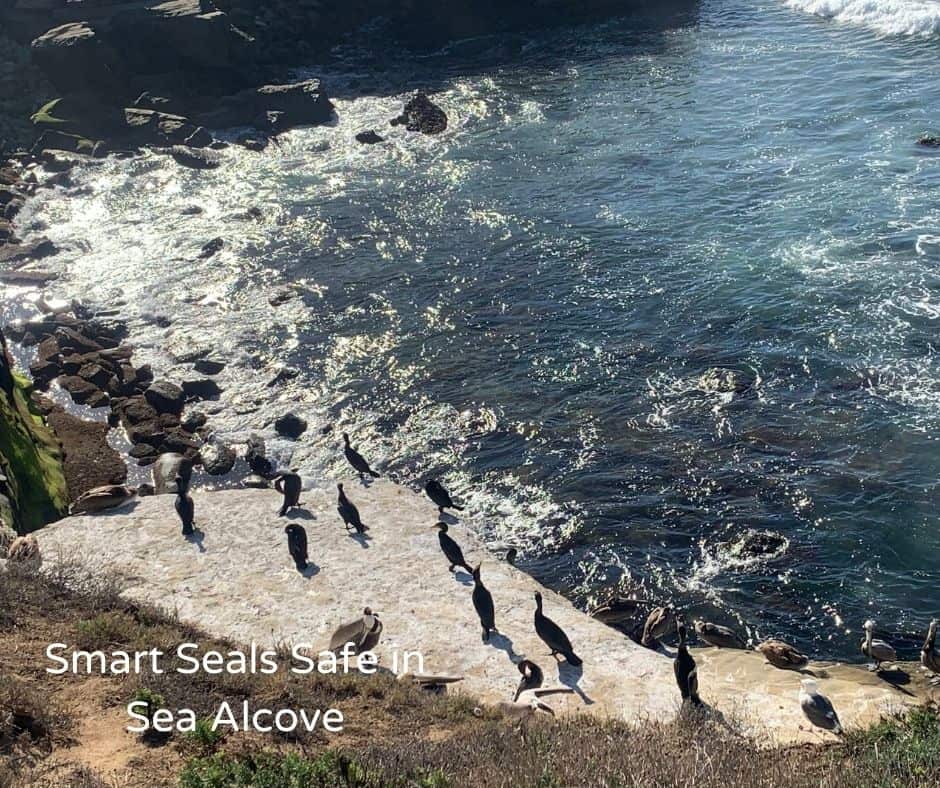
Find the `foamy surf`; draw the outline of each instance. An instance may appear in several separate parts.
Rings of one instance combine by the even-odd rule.
[[[905,36],[928,37],[940,34],[940,3],[923,0],[787,0],[787,5],[791,8],[843,23],[865,26],[887,36]]]

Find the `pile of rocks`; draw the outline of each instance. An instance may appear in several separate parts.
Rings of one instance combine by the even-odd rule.
[[[129,454],[141,465],[150,465],[163,453],[180,454],[195,465],[204,465],[207,472],[219,475],[230,472],[236,458],[234,450],[211,439],[205,415],[197,411],[184,413],[184,408],[190,403],[218,397],[222,391],[212,379],[195,376],[178,384],[165,380],[156,380],[149,365],[136,366],[132,363],[133,349],[122,342],[128,332],[121,322],[85,315],[80,306],[71,313],[48,314],[40,319],[7,327],[7,336],[14,341],[37,348],[37,357],[29,369],[38,390],[46,391],[54,380],[69,394],[74,402],[93,408],[109,407],[109,423],[123,428],[132,446]]]

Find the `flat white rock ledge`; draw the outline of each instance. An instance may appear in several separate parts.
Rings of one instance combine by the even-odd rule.
[[[301,498],[306,511],[278,518],[280,496],[272,490],[246,490],[195,493],[196,523],[204,534],[201,546],[183,539],[171,495],[143,498],[131,506],[101,514],[67,518],[37,533],[46,566],[77,562],[95,574],[115,576],[128,598],[178,611],[181,618],[215,635],[269,647],[277,642],[308,643],[316,651],[325,649],[336,626],[359,615],[367,604],[380,613],[385,628],[377,653],[383,666],[391,667],[395,652],[421,651],[427,671],[461,675],[466,679],[450,690],[470,693],[488,704],[511,698],[520,675],[509,658],[530,657],[545,669],[547,685],[559,682],[578,686],[578,694],[548,699],[558,713],[587,713],[633,721],[671,719],[680,707],[670,659],[635,644],[622,634],[589,617],[527,575],[490,555],[479,541],[458,523],[449,527],[471,565],[482,562],[482,580],[495,598],[498,634],[485,646],[471,598],[472,582],[462,570],[450,574],[433,526],[438,520],[436,508],[422,495],[381,480],[366,487],[350,478],[345,489],[371,530],[365,543],[346,534],[336,510],[335,487],[307,490]],[[797,702],[800,674],[771,668],[754,652],[696,649],[702,698],[726,716],[745,723],[765,742],[819,741],[830,734],[810,733]],[[883,714],[925,699],[921,681],[908,696],[858,667],[834,666],[820,682],[847,727],[870,723]],[[584,665],[581,672],[555,663],[533,630],[534,591],[543,591],[545,613],[565,629]],[[289,556],[284,528],[288,522],[300,522],[307,531],[312,569],[300,575]]]

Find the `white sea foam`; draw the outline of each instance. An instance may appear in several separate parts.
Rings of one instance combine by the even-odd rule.
[[[940,34],[940,3],[933,0],[787,0],[787,5],[792,8],[840,22],[865,26],[875,30],[882,35],[928,37]]]

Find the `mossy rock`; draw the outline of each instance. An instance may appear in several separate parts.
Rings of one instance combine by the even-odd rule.
[[[67,488],[62,466],[62,454],[60,445],[30,401],[31,388],[28,381],[9,370],[5,356],[0,362],[4,368],[0,377],[0,466],[5,477],[6,497],[0,499],[0,515],[4,523],[11,524],[21,533],[33,531],[65,514],[68,503]]]

